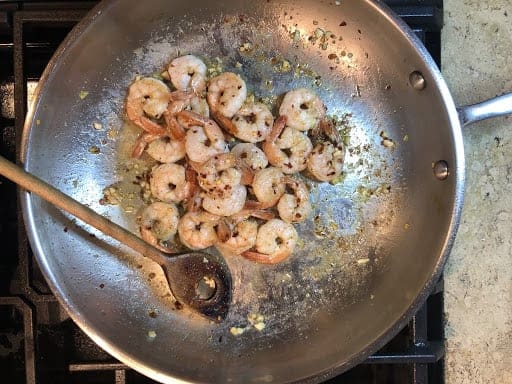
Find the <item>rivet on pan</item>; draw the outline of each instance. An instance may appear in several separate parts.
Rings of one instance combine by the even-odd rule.
[[[437,161],[433,166],[433,169],[434,175],[437,179],[442,181],[447,179],[449,175],[449,170],[448,163],[443,160],[439,160],[441,161]]]
[[[426,81],[424,77],[421,72],[417,71],[415,71],[410,74],[409,78],[409,82],[411,86],[415,89],[419,91],[425,89],[426,85]]]

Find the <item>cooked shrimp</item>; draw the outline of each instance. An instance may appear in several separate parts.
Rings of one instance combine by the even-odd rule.
[[[286,127],[287,118],[281,115],[275,122],[272,131],[263,145],[263,149],[270,163],[275,166],[281,168],[284,173],[291,174],[305,170],[307,163],[307,159],[313,148],[310,139],[302,132],[290,127]]]
[[[189,129],[187,132],[185,142],[186,152],[190,160],[201,163],[204,162],[216,154],[228,152],[228,148],[225,141],[222,131],[218,125],[212,120],[190,111],[182,111],[177,114],[178,122]]]
[[[253,220],[247,219],[249,220],[243,220],[235,224],[234,225],[230,232],[231,232],[227,239],[222,240],[220,239],[215,245],[220,251],[238,255],[254,247],[255,247],[258,230],[258,224]]]
[[[308,175],[319,181],[329,182],[341,175],[343,169],[344,155],[344,150],[339,148],[330,142],[323,142],[316,145],[312,152],[308,157],[307,164]]]
[[[186,152],[185,149],[185,141],[179,140],[175,140],[167,136],[165,136],[150,142],[146,150],[147,153],[154,159],[162,163],[173,163],[178,161],[185,157]]]
[[[203,61],[192,55],[185,55],[172,60],[168,67],[168,72],[172,83],[176,89],[183,90],[192,89],[197,95],[205,89],[206,81],[207,68]]]
[[[272,219],[259,228],[256,240],[256,251],[246,251],[241,255],[248,259],[259,263],[268,264],[275,264],[283,261],[290,256],[298,240],[298,235],[293,225],[278,219]]]
[[[189,193],[189,185],[186,180],[184,167],[177,164],[170,163],[166,164],[162,164],[157,166],[152,169],[150,180],[150,188],[154,197],[165,202],[174,202],[178,203],[187,197]]]
[[[239,143],[232,148],[231,152],[237,159],[248,167],[253,171],[257,171],[266,168],[268,165],[268,160],[264,152],[259,148],[253,144],[247,143]]]
[[[234,73],[229,72],[225,72],[209,80],[207,92],[207,100],[211,110],[212,114],[219,114],[227,118],[232,118],[241,108],[247,96],[247,90],[245,82],[241,77]]]
[[[143,78],[136,81],[130,85],[126,102],[126,109],[127,117],[135,124],[144,130],[150,133],[163,135],[166,134],[166,129],[151,119],[159,119],[167,109],[170,98],[170,92],[168,88],[163,82],[153,78]]]
[[[309,197],[309,192],[306,185],[302,181],[289,177],[285,177],[283,181],[293,192],[293,194],[285,193],[280,199],[277,205],[278,212],[282,220],[288,223],[299,223],[305,221],[311,212],[311,205]]]
[[[203,199],[202,207],[207,211],[213,214],[221,216],[230,216],[235,214],[239,212],[244,208],[245,201],[247,194],[246,186],[238,185],[233,188],[231,195],[223,198],[213,197],[206,195]]]
[[[141,217],[140,233],[144,240],[165,252],[169,252],[172,251],[161,243],[171,240],[177,232],[179,217],[179,213],[177,207],[173,204],[158,202],[154,202],[143,210]]]
[[[236,127],[234,134],[237,138],[250,143],[255,143],[264,141],[269,134],[272,128],[274,120],[272,114],[266,105],[262,103],[251,103],[243,106],[233,117],[231,121]]]
[[[317,144],[308,158],[307,165],[307,174],[316,180],[329,182],[341,175],[343,168],[345,149],[342,139],[333,122],[322,119],[313,135],[317,136],[324,135],[326,140]]]
[[[287,116],[287,122],[288,126],[301,131],[307,131],[310,129],[314,128],[325,115],[326,107],[317,95],[311,90],[303,88],[301,88],[288,92],[285,96],[279,110],[279,114],[282,116]]]
[[[217,240],[217,236],[215,228],[220,218],[217,216],[207,212],[200,211],[198,212],[188,212],[179,220],[178,227],[178,232],[180,240],[185,246],[193,250],[198,250],[207,248],[214,244]]]
[[[234,187],[240,184],[242,175],[241,171],[235,168],[236,162],[236,157],[230,153],[225,153],[223,154],[218,154],[213,156],[199,167],[197,170],[198,174],[198,181],[201,188],[207,192],[208,196],[213,197],[224,198],[230,196]]]
[[[275,167],[269,167],[256,172],[252,186],[254,194],[259,202],[262,203],[261,208],[268,208],[274,206],[285,192],[286,187],[283,181],[284,176],[280,169]]]

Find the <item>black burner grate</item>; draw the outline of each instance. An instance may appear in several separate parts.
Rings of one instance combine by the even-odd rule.
[[[0,262],[0,370],[10,383],[151,383],[153,382],[116,361],[96,345],[70,320],[50,291],[35,261],[28,243],[17,201],[16,186],[0,180],[0,197],[4,203],[0,206],[0,237],[3,241],[3,250]],[[13,161],[18,160],[21,136],[27,103],[43,70],[54,51],[72,27],[96,3],[89,1],[51,2],[31,1],[0,1],[0,130],[0,153]],[[327,383],[406,383],[423,384],[443,382],[444,335],[443,330],[443,285],[441,280],[424,306],[405,329],[386,346],[363,363]],[[416,32],[439,65],[440,61],[440,31],[442,24],[442,0],[385,0]]]

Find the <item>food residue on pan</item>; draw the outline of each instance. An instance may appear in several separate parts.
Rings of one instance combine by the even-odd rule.
[[[253,329],[259,332],[263,331],[266,326],[265,322],[265,318],[262,314],[258,313],[250,313],[247,317],[247,323],[243,326],[236,326],[230,327],[229,331],[234,337],[239,336]]]

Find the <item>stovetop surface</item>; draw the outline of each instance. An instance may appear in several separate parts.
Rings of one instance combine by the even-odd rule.
[[[0,236],[3,246],[0,262],[0,371],[9,383],[151,383],[152,381],[128,368],[111,357],[87,337],[69,318],[50,291],[36,263],[27,240],[17,202],[16,186],[0,178]],[[26,106],[32,95],[40,76],[52,54],[73,26],[97,2],[89,1],[47,2],[43,1],[0,1],[0,154],[13,161],[17,159]],[[407,383],[422,384],[443,382],[443,286],[441,281],[424,306],[407,327],[385,347],[362,364],[338,377],[327,381],[331,383]],[[422,40],[438,64],[440,63],[440,31],[442,23],[442,0],[387,0],[388,4],[409,24]]]

